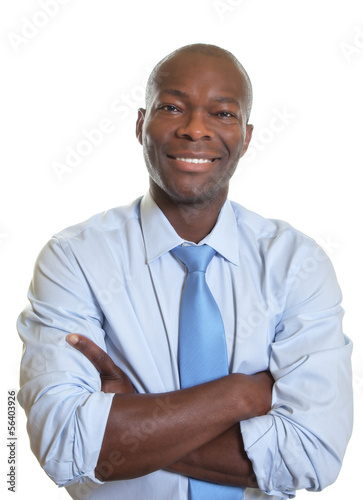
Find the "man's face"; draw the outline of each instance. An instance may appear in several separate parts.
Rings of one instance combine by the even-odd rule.
[[[251,136],[253,127],[246,124],[246,84],[243,76],[233,63],[224,58],[191,53],[182,53],[165,62],[159,72],[160,77],[154,87],[147,110],[139,110],[136,132],[138,138],[144,149],[144,155],[150,178],[151,191],[154,197],[165,196],[177,203],[192,204],[205,203],[217,197],[227,197],[229,181],[235,170],[239,160],[247,149]]]

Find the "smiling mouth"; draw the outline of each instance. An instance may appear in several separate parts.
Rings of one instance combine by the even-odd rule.
[[[204,158],[193,158],[181,157],[177,157],[169,155],[166,155],[170,158],[175,160],[182,161],[187,163],[196,164],[213,163],[217,158],[208,159]]]

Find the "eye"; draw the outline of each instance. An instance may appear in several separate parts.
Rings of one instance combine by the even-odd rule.
[[[222,111],[217,113],[216,112],[216,116],[219,116],[223,118],[236,118],[236,115],[230,112],[226,111]]]
[[[174,113],[179,111],[179,110],[176,106],[172,105],[163,105],[159,106],[159,109],[167,112],[171,112]]]

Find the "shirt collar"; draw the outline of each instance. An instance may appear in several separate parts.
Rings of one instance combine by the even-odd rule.
[[[142,230],[145,244],[147,263],[151,262],[181,244],[185,242],[176,232],[149,192],[141,199],[140,212]],[[207,244],[213,248],[220,254],[235,265],[239,264],[238,242],[237,235],[237,226],[234,211],[228,199],[223,206],[220,213],[216,224],[213,229],[198,245]]]

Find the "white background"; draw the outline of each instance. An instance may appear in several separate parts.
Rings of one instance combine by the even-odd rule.
[[[26,294],[37,254],[52,234],[108,208],[129,202],[146,191],[148,184],[141,148],[135,138],[134,127],[138,107],[144,105],[141,95],[149,70],[165,55],[179,46],[196,42],[214,43],[232,51],[246,67],[254,85],[254,104],[251,121],[255,126],[255,141],[250,154],[241,162],[231,186],[230,198],[265,216],[284,219],[316,239],[331,256],[344,294],[345,330],[355,343],[354,362],[354,385],[356,404],[356,426],[340,476],[336,483],[313,498],[334,499],[360,498],[361,492],[361,463],[363,404],[363,352],[361,336],[362,284],[362,170],[363,6],[361,1],[295,0],[185,0],[178,2],[163,0],[126,1],[108,0],[43,0],[43,4],[57,4],[51,15],[46,13],[41,0],[6,0],[0,6],[1,32],[1,195],[0,232],[2,347],[0,453],[1,464],[0,490],[6,493],[7,449],[6,397],[8,389],[17,388],[21,345],[16,333],[15,320],[26,303]],[[56,488],[41,469],[29,449],[23,410],[18,409],[17,498],[27,499],[34,494],[39,500],[69,498],[65,492]],[[111,131],[90,148],[82,142],[86,133],[99,127],[101,120],[106,120]],[[67,151],[78,148],[85,153],[68,172],[56,173],[54,162],[65,164]],[[274,118],[282,113],[285,117],[276,131]],[[311,493],[301,492],[297,498],[311,497]]]

